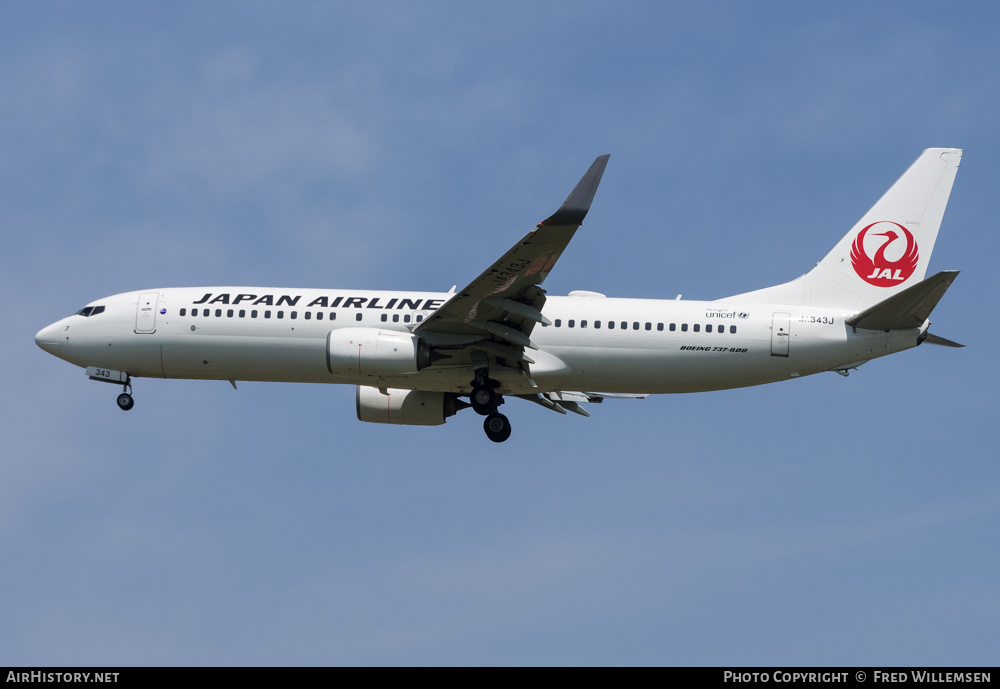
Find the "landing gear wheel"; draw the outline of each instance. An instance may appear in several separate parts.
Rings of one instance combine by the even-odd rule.
[[[498,413],[492,413],[484,420],[484,429],[489,439],[494,442],[498,443],[503,442],[509,438],[511,434],[511,426],[509,420],[505,415]]]
[[[117,404],[123,411],[127,411],[133,408],[134,404],[134,401],[132,397],[129,393],[121,393],[117,399]]]
[[[492,387],[482,386],[476,386],[470,394],[471,405],[476,413],[485,416],[489,415],[495,412],[499,404],[499,397]]]

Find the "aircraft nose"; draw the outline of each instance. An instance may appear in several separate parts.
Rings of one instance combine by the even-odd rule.
[[[60,335],[62,328],[59,323],[55,323],[44,328],[35,334],[35,343],[43,350],[51,354],[57,355],[59,350],[60,342]]]

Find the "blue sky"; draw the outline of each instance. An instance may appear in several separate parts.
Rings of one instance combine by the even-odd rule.
[[[731,664],[994,665],[1000,615],[997,425],[996,212],[1000,51],[993,3],[437,3],[23,3],[0,5],[0,285],[7,296],[0,475],[0,665],[260,664]],[[590,216],[545,284],[551,295],[590,288],[613,296],[712,299],[793,279],[818,261],[925,147],[966,149],[930,269],[964,271],[934,314],[933,332],[970,345],[962,351],[926,346],[864,366],[847,379],[831,374],[760,388],[594,405],[591,419],[558,416],[514,399],[505,408],[515,433],[503,446],[486,442],[478,417],[459,415],[440,428],[381,427],[355,420],[353,387],[137,380],[135,410],[119,412],[112,391],[34,346],[34,332],[101,296],[143,288],[217,284],[439,290],[468,282],[560,203],[597,154],[613,154]]]

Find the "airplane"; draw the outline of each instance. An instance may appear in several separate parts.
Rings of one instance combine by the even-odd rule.
[[[959,273],[945,270],[924,278],[963,151],[936,147],[925,151],[813,269],[789,282],[713,301],[613,298],[591,291],[572,291],[566,296],[548,296],[541,286],[588,213],[610,156],[599,156],[561,206],[463,289],[439,292],[303,289],[233,286],[146,289],[102,298],[39,331],[34,340],[42,350],[83,368],[90,379],[123,386],[116,403],[123,410],[133,409],[132,384],[136,377],[241,381],[355,384],[357,416],[363,422],[436,426],[466,407],[483,416],[487,438],[499,444],[511,435],[511,424],[499,408],[510,397],[527,400],[558,413],[590,414],[582,405],[612,398],[644,398],[652,394],[712,391],[777,382],[828,371],[846,375],[865,362],[927,343],[956,347],[964,346],[929,333],[929,315]]]

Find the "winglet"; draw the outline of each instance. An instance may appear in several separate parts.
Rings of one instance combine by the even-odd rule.
[[[576,226],[582,223],[590,208],[607,164],[610,154],[606,154],[598,157],[558,210],[551,216],[538,225],[561,226]]]

